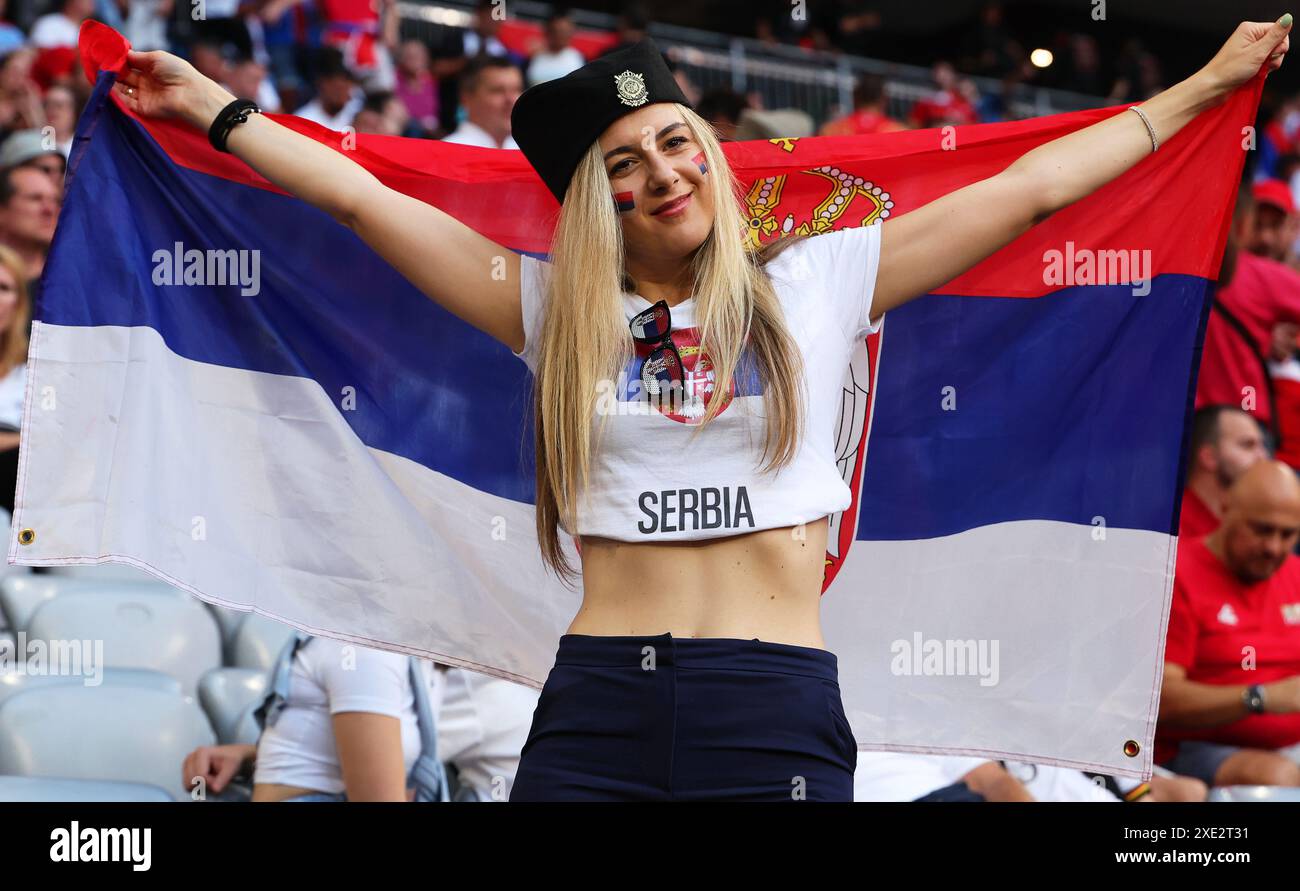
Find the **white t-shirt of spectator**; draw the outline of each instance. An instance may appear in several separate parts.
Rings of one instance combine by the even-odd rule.
[[[468,120],[465,120],[450,134],[442,140],[445,142],[489,148],[510,149],[520,149],[513,136],[508,135],[503,143],[498,145],[494,138],[484,129]]]
[[[465,30],[463,40],[464,55],[471,58],[478,55],[481,49],[489,56],[509,56],[508,51],[502,42],[496,37],[489,38],[485,45],[479,34],[472,30]]]
[[[1010,761],[1005,764],[1009,774],[1022,782],[1036,801],[1055,802],[1117,802],[1121,800],[1102,784],[1094,781],[1078,770],[1045,765]]]
[[[295,115],[318,123],[330,129],[342,131],[351,126],[355,117],[364,105],[364,93],[358,88],[353,91],[352,96],[338,113],[331,115],[325,111],[318,99],[314,99],[294,112]]]
[[[34,47],[44,48],[70,46],[75,47],[78,43],[79,24],[58,11],[39,17],[32,26],[30,41]]]
[[[563,49],[557,53],[546,51],[539,51],[532,58],[528,66],[527,80],[529,86],[559,78],[585,65],[585,59],[579,50],[571,46]]]
[[[332,716],[344,712],[367,712],[399,718],[405,777],[422,750],[407,657],[315,636],[295,654],[285,706],[275,723],[265,729],[259,741],[255,762],[254,782],[279,784],[335,794],[345,791],[335,740]]]
[[[946,756],[876,751],[859,751],[854,778],[854,802],[899,802],[914,801],[940,789],[956,783],[973,770],[989,760],[984,758],[956,756]]]
[[[19,363],[0,380],[0,424],[16,429],[20,428],[25,401],[26,385],[26,363]]]

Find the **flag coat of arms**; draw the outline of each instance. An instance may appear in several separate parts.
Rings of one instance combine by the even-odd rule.
[[[334,219],[283,192],[179,122],[137,118],[119,106],[109,90],[126,44],[103,27],[83,30],[82,55],[97,82],[74,139],[64,206],[34,315],[10,562],[35,565],[113,562],[134,565],[213,604],[258,612],[316,634],[411,653],[540,688],[581,598],[544,569],[535,540],[530,372],[506,347],[432,303]],[[831,520],[822,608],[827,647],[838,655],[844,705],[861,748],[1021,759],[1135,777],[1149,774],[1171,591],[1186,436],[1205,320],[1262,80],[1197,119],[1125,175],[1051,218],[942,288],[889,313],[880,331],[858,344],[842,385],[836,456],[854,502]],[[754,242],[881,222],[999,171],[1034,146],[1121,112],[1113,108],[952,130],[730,143],[724,149],[742,184]],[[274,119],[347,154],[388,185],[436,206],[509,249],[544,258],[557,204],[520,153],[329,130],[288,115]]]

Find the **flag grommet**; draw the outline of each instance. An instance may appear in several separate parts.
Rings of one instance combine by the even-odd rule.
[[[1125,755],[1130,758],[1137,757],[1141,750],[1141,748],[1138,742],[1130,739],[1125,742],[1123,749]]]
[[[36,535],[35,531],[30,528],[23,528],[18,535],[18,540],[21,545],[29,545],[34,542]]]

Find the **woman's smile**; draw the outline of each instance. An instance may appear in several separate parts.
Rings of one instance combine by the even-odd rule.
[[[687,193],[662,205],[650,214],[661,218],[679,216],[683,214],[689,206],[692,198],[692,193]]]

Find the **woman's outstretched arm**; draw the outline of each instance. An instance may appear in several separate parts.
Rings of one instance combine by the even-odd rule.
[[[882,252],[873,302],[873,314],[878,315],[926,293],[960,275],[1055,212],[1084,197],[1124,173],[1153,150],[1148,130],[1139,115],[1127,110],[1095,124],[1030,150],[999,174],[960,189],[883,224]],[[1242,23],[1210,62],[1197,73],[1138,106],[1149,118],[1162,145],[1202,111],[1220,102],[1264,67],[1275,71],[1289,47],[1291,17],[1289,13],[1276,23]]]
[[[270,182],[327,213],[357,233],[373,249],[434,302],[518,352],[524,348],[524,333],[520,300],[520,262],[518,254],[485,237],[444,212],[390,188],[345,155],[256,113],[230,133],[226,147]],[[206,132],[219,111],[235,97],[177,56],[159,51],[128,53],[126,70],[113,89],[130,109],[146,116],[177,117]]]

